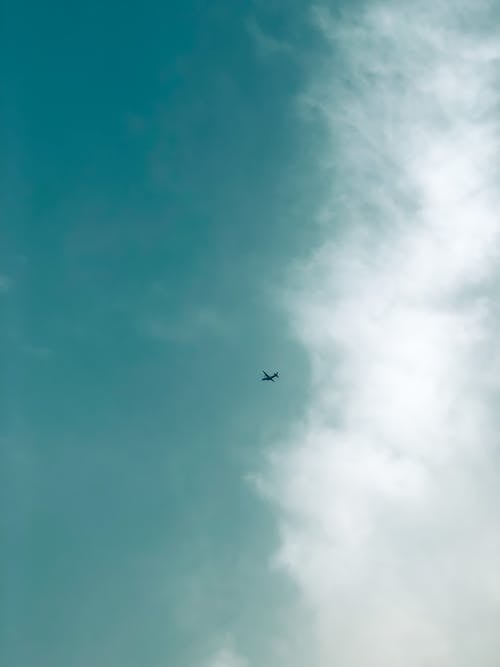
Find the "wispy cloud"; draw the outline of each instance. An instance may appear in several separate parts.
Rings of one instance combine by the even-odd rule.
[[[327,221],[325,243],[294,273],[287,305],[296,335],[310,356],[312,372],[311,400],[302,421],[296,425],[289,442],[275,448],[261,486],[278,509],[281,543],[275,562],[294,581],[311,625],[308,666],[397,667],[465,667],[475,663],[485,667],[498,665],[500,592],[497,557],[500,548],[498,431],[497,400],[500,387],[500,324],[497,309],[500,235],[500,190],[495,182],[500,137],[497,74],[500,61],[500,45],[488,3],[381,2],[334,22],[325,11],[316,12],[316,22],[332,46],[332,58],[318,66],[318,78],[304,99],[332,140],[321,162],[335,173],[330,199],[323,202],[322,219]]]
[[[11,278],[5,274],[0,274],[0,294],[3,293],[7,293],[12,287],[13,283]]]
[[[21,348],[26,354],[34,358],[41,360],[46,360],[52,358],[54,355],[54,350],[50,347],[34,344],[24,343]]]
[[[248,18],[245,24],[246,30],[253,40],[256,51],[259,57],[264,58],[276,55],[283,54],[290,55],[293,51],[292,46],[287,42],[281,39],[278,39],[264,30],[254,16]]]
[[[145,318],[141,323],[141,330],[148,336],[159,341],[185,343],[192,343],[206,336],[226,336],[230,329],[228,320],[216,309],[210,306],[202,305],[188,308],[179,314],[174,313],[169,317],[162,315],[156,315]]]
[[[205,667],[248,667],[247,661],[235,652],[231,646],[224,646],[209,660]]]
[[[143,135],[147,128],[147,119],[142,115],[130,112],[125,115],[125,122],[127,130],[133,135]]]

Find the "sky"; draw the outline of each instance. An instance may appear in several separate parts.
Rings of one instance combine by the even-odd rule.
[[[500,546],[497,397],[500,389],[498,282],[500,228],[498,188],[500,9],[492,0],[326,2],[239,0],[86,4],[22,1],[7,5],[1,25],[0,177],[1,451],[0,654],[8,667],[282,667],[496,667],[499,653],[500,587],[496,555]],[[278,383],[260,383],[261,369],[281,371]]]

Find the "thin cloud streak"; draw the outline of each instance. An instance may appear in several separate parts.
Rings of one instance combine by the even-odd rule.
[[[10,277],[4,274],[0,274],[0,294],[9,292],[12,287],[13,283],[13,282]]]
[[[230,646],[223,646],[209,661],[205,667],[248,667],[246,660],[236,653],[234,651]]]
[[[153,316],[141,321],[141,331],[151,339],[167,343],[193,343],[207,336],[226,337],[230,332],[230,324],[228,319],[216,309],[210,306],[199,306],[188,308],[179,316],[174,316],[168,319],[164,316]]]
[[[497,561],[500,548],[498,430],[495,402],[500,388],[500,330],[497,305],[500,236],[500,193],[494,183],[499,145],[499,112],[496,78],[500,57],[500,40],[486,25],[492,24],[489,3],[372,3],[359,13],[334,21],[323,7],[314,9],[314,21],[332,47],[332,59],[318,68],[319,75],[300,104],[325,125],[332,143],[321,162],[336,175],[320,214],[327,227],[324,244],[293,273],[287,303],[295,334],[308,352],[312,370],[311,400],[289,441],[275,448],[259,486],[278,511],[280,540],[275,563],[295,582],[310,632],[308,666],[389,667],[495,667],[500,653],[500,579]]]
[[[258,22],[255,17],[252,16],[247,19],[245,26],[247,31],[254,43],[256,51],[259,57],[264,59],[275,56],[280,54],[291,55],[293,52],[292,46],[287,42],[280,40],[265,32]]]

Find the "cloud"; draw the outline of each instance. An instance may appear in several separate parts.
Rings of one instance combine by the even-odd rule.
[[[41,360],[46,360],[51,358],[54,354],[54,350],[51,348],[46,346],[35,344],[26,343],[22,345],[22,350],[28,355],[36,359]]]
[[[11,290],[12,284],[12,280],[8,276],[4,274],[0,274],[0,294],[2,293],[6,293]]]
[[[125,116],[125,122],[127,129],[131,135],[143,135],[147,128],[147,122],[146,118],[142,115],[132,112],[128,112]]]
[[[245,26],[248,33],[252,39],[257,53],[259,57],[264,58],[270,57],[281,54],[290,55],[293,51],[291,45],[283,40],[278,39],[265,31],[257,21],[255,17],[251,17],[246,20]]]
[[[344,15],[336,23],[324,9],[316,10],[315,21],[331,48],[331,57],[317,66],[314,83],[300,101],[325,129],[327,150],[317,159],[334,178],[320,212],[325,232],[324,243],[291,274],[286,300],[292,328],[311,361],[311,397],[304,416],[294,427],[289,440],[274,448],[259,486],[277,509],[280,543],[274,562],[294,583],[310,626],[308,667],[402,667],[435,667],[497,666],[499,651],[500,576],[498,572],[500,479],[497,406],[500,387],[500,328],[498,305],[500,229],[500,192],[498,187],[499,101],[497,79],[500,45],[489,3],[381,2]]]
[[[188,308],[179,315],[168,318],[161,316],[154,316],[146,318],[141,324],[142,331],[148,336],[159,341],[185,343],[192,343],[206,336],[225,336],[229,331],[229,324],[225,317],[214,308],[210,306],[199,306]]]
[[[240,656],[229,646],[225,646],[218,651],[207,664],[206,667],[248,667],[247,661]]]

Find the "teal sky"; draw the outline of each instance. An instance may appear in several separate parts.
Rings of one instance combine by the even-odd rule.
[[[193,665],[228,633],[238,632],[245,647],[245,626],[254,632],[274,621],[261,602],[280,581],[267,573],[267,562],[275,540],[271,519],[243,478],[259,465],[263,444],[281,433],[288,418],[299,410],[305,359],[292,342],[272,293],[288,263],[311,232],[302,222],[296,192],[298,158],[304,151],[292,105],[302,77],[300,64],[285,52],[261,51],[254,25],[278,39],[311,40],[306,27],[299,30],[300,2],[285,13],[242,2],[88,2],[78,5],[21,1],[9,5],[2,20],[1,185],[2,363],[1,438],[2,460],[2,662],[10,667],[148,666]],[[282,384],[269,386],[258,383],[261,368],[282,370]]]

